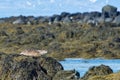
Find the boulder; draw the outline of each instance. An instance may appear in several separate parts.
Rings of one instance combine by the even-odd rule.
[[[61,16],[57,15],[56,15],[53,22],[56,23],[60,22],[61,20]]]
[[[120,25],[120,15],[116,17],[115,18],[112,23],[117,24],[115,25]]]
[[[89,78],[95,76],[100,76],[98,75],[102,76],[107,75],[113,73],[112,69],[108,66],[104,65],[99,65],[101,66],[94,66],[89,69],[82,78],[82,80],[89,80]]]
[[[32,25],[34,23],[31,21],[27,21],[26,24],[28,25]]]
[[[53,76],[59,71],[64,69],[63,68],[60,63],[59,63],[54,59],[50,57],[40,56],[42,57],[30,57],[16,54],[12,54],[8,55],[3,53],[0,53],[0,66],[1,64],[0,69],[0,80],[52,80]]]
[[[103,7],[102,10],[102,14],[106,17],[112,17],[116,16],[117,12],[117,8],[113,6],[109,5],[107,5]]]
[[[64,23],[71,23],[72,21],[69,17],[65,17],[62,21]]]
[[[63,18],[70,15],[70,13],[66,12],[62,12],[60,16]]]
[[[73,70],[70,70],[66,71],[62,70],[58,72],[57,72],[53,79],[54,80],[79,80],[80,76],[80,75],[77,71]]]
[[[97,20],[93,19],[89,19],[87,22],[87,24],[93,24],[97,26],[98,24]]]
[[[25,21],[20,18],[12,22],[14,24],[25,24]]]
[[[120,15],[120,11],[118,11],[117,14],[118,17]]]
[[[16,27],[16,35],[19,35],[24,33],[23,29],[20,27]]]
[[[69,16],[72,21],[73,22],[77,22],[81,19],[83,18],[82,15],[82,13],[78,13],[80,12],[77,13],[73,13],[69,15]]]
[[[103,17],[100,17],[96,18],[96,21],[99,23],[104,23],[105,22],[105,18]]]
[[[102,13],[98,12],[94,11],[96,12],[91,12],[89,15],[92,17],[96,18],[97,17],[101,17],[101,14]]]
[[[38,21],[41,23],[49,22],[49,17],[45,16],[44,17],[40,17],[39,16]]]
[[[109,23],[113,21],[113,18],[105,18],[105,23]]]
[[[84,15],[83,22],[85,23],[89,20],[93,20],[91,19],[93,18],[88,15],[86,15],[85,17]]]
[[[53,17],[49,17],[48,19],[48,23],[51,24],[53,23],[54,19]]]

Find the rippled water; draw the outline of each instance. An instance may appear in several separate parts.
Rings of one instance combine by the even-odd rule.
[[[80,74],[80,76],[83,76],[84,75],[86,71],[88,71],[89,68],[93,66],[98,66],[102,64],[107,65],[112,68],[113,71],[116,72],[120,70],[120,59],[111,59],[109,60],[97,58],[98,59],[89,59],[75,58],[67,58],[64,60],[59,62],[63,65],[65,71],[66,70],[70,70],[74,69],[78,71]]]

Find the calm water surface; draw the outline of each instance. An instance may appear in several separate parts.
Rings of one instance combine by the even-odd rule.
[[[73,69],[77,70],[80,74],[80,76],[83,76],[84,75],[86,71],[88,71],[89,68],[93,66],[98,66],[102,64],[107,65],[111,68],[112,68],[113,71],[116,72],[120,71],[120,59],[111,59],[109,60],[97,58],[98,59],[89,59],[75,58],[66,58],[65,60],[61,61],[60,62],[64,68],[64,70],[72,70]]]

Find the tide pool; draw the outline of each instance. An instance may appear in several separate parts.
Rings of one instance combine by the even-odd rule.
[[[70,70],[74,69],[78,71],[79,72],[81,77],[86,73],[86,70],[87,72],[89,68],[93,66],[98,66],[102,64],[109,66],[113,71],[113,72],[117,72],[120,71],[120,59],[108,59],[110,60],[98,58],[94,59],[89,59],[75,58],[67,58],[64,60],[59,62],[62,64],[62,65],[65,71],[66,70]]]

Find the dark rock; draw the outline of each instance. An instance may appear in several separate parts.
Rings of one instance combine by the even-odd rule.
[[[53,22],[56,23],[60,22],[61,20],[61,16],[57,15],[55,16],[53,17],[55,17]]]
[[[67,12],[62,12],[60,16],[63,18],[69,16],[71,14]]]
[[[56,36],[52,33],[48,33],[43,35],[45,39],[54,39],[55,37]]]
[[[91,11],[90,16],[96,18],[97,17],[101,17],[102,14],[99,12],[92,12]]]
[[[38,22],[42,23],[49,22],[49,17],[45,16],[44,17],[40,17],[38,18]]]
[[[16,33],[17,35],[22,34],[24,33],[23,29],[21,27],[17,27],[16,29]]]
[[[115,44],[114,43],[110,43],[107,45],[111,48],[115,47]]]
[[[105,17],[112,17],[116,16],[117,10],[117,8],[113,6],[109,5],[107,5],[102,8],[102,13],[104,16]]]
[[[117,14],[118,17],[120,15],[120,11],[118,11]]]
[[[54,19],[53,17],[49,17],[48,19],[48,23],[51,24],[53,23]]]
[[[89,16],[89,12],[85,12],[81,15],[85,16]]]
[[[35,17],[33,16],[29,16],[26,18],[30,21],[34,21],[35,19]]]
[[[2,53],[0,53],[0,66],[1,64],[0,69],[0,80],[52,80],[53,76],[59,71],[64,69],[63,68],[60,63],[59,64],[56,60],[49,57],[41,56],[43,57],[31,57],[23,56],[16,54],[7,55]]]
[[[77,71],[73,70],[63,71],[64,70],[57,72],[53,79],[54,80],[79,80],[80,76],[80,75]]]
[[[6,32],[4,31],[0,31],[0,36],[8,36]]]
[[[72,21],[73,22],[78,22],[82,19],[83,19],[82,13],[78,13],[80,12],[76,13],[73,13],[69,15],[69,17]]]
[[[118,42],[119,43],[120,42],[120,38],[118,37],[113,39],[114,42]]]
[[[107,75],[113,73],[112,69],[108,66],[102,65],[98,66],[94,66],[90,68],[82,78],[82,80],[89,80],[89,78],[95,76],[100,75],[100,76],[104,75],[102,76]]]

